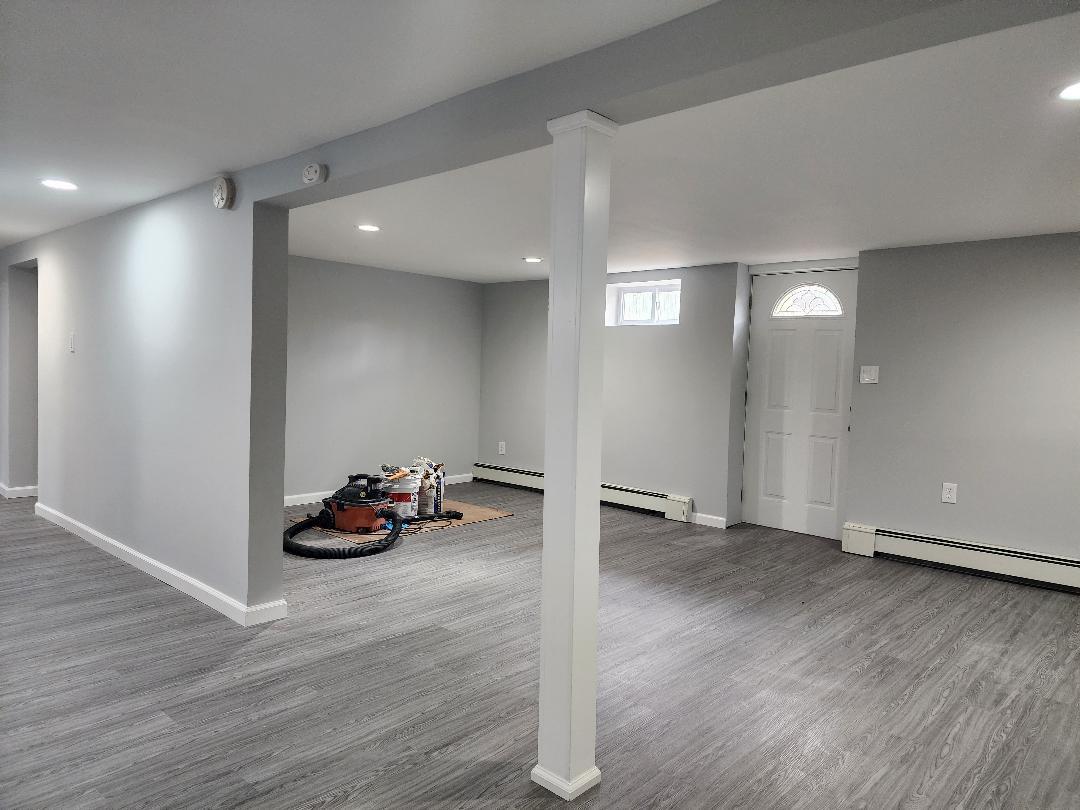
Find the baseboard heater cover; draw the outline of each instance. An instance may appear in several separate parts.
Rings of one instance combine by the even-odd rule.
[[[666,518],[686,522],[692,522],[693,518],[691,497],[655,492],[606,483],[601,483],[601,502],[662,513]],[[544,474],[533,470],[526,470],[481,463],[476,463],[473,468],[473,480],[483,480],[509,484],[542,491],[544,487]]]
[[[1046,583],[1072,589],[1080,589],[1080,560],[961,540],[880,528],[847,522],[844,527],[842,546],[845,551],[872,557],[875,553],[912,559],[958,569],[966,569],[1034,583]]]

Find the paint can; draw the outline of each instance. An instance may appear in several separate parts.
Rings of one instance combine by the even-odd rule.
[[[388,482],[385,488],[389,498],[393,503],[392,508],[403,518],[415,517],[418,513],[420,482],[420,478],[410,475],[395,481]]]

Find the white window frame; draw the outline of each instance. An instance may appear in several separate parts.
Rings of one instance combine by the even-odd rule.
[[[659,281],[615,283],[608,284],[609,293],[613,290],[614,296],[609,295],[609,313],[606,321],[608,326],[664,326],[679,325],[681,316],[681,279],[664,279]],[[623,298],[628,293],[646,293],[654,293],[653,317],[649,320],[623,320]],[[654,295],[663,292],[679,292],[679,314],[673,319],[658,319],[659,300]]]

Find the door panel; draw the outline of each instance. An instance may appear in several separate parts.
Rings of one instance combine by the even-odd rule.
[[[839,330],[821,330],[815,331],[813,358],[811,408],[817,412],[837,413],[839,409],[841,360],[840,355],[843,334]]]
[[[775,432],[766,432],[764,440],[765,444],[764,496],[769,497],[783,499],[785,495],[784,486],[784,472],[786,464],[786,450],[788,435]]]
[[[769,365],[768,380],[768,406],[772,408],[787,409],[789,405],[788,390],[790,382],[789,373],[791,362],[791,352],[794,345],[795,331],[790,329],[770,329],[769,349],[767,359]]]
[[[842,525],[843,477],[846,466],[854,341],[857,270],[753,277],[743,514],[748,522],[839,539]],[[788,292],[807,283],[828,288],[839,300],[844,312],[836,316],[773,316],[773,306]]]
[[[809,465],[807,501],[812,504],[829,507],[834,506],[834,487],[835,463],[837,439],[835,437],[811,436],[809,442]]]

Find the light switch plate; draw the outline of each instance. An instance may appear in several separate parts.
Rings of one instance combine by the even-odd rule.
[[[497,449],[498,455],[506,455],[506,441],[499,441]]]
[[[879,366],[871,366],[865,365],[860,367],[860,383],[865,384],[877,384],[879,381]]]
[[[953,483],[942,483],[942,493],[941,497],[942,503],[957,504],[957,484]]]

